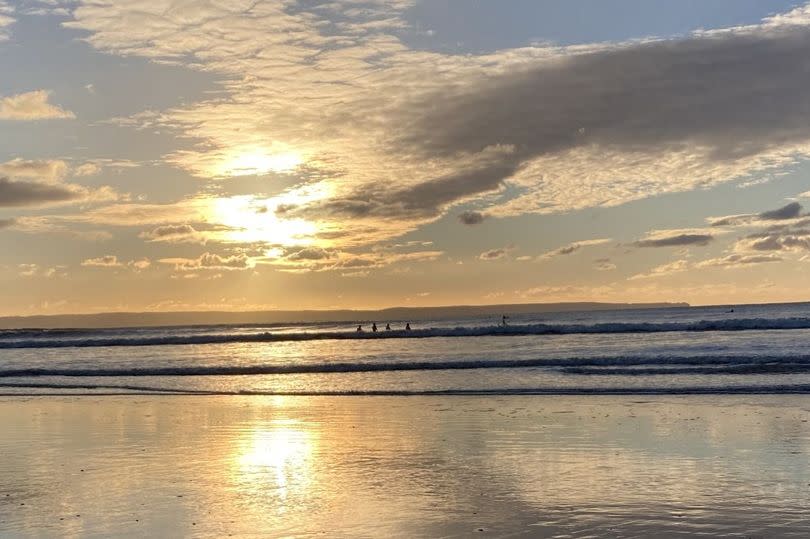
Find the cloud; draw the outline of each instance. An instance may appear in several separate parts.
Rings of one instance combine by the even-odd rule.
[[[20,158],[16,158],[9,161],[0,163],[0,175],[15,178],[20,178],[31,179],[46,182],[57,182],[62,180],[68,172],[68,166],[66,162],[62,160],[25,160]]]
[[[595,260],[595,268],[599,271],[611,271],[617,268],[616,264],[612,262],[609,258],[601,258]]]
[[[118,260],[117,256],[113,255],[105,255],[103,256],[84,260],[80,265],[87,267],[111,268],[120,267],[124,264]]]
[[[397,249],[424,245],[425,242],[408,242],[407,244],[387,246],[380,246],[371,252],[362,253],[312,247],[299,248],[293,247],[273,256],[268,255],[266,262],[289,272],[312,272],[358,270],[368,271],[402,263],[415,262],[424,262],[438,259],[444,252],[435,250],[423,251],[398,252]],[[357,276],[344,273],[343,276]]]
[[[58,222],[53,222],[48,216],[23,216],[13,219],[13,221],[7,228],[20,232],[28,234],[48,234],[95,242],[109,240],[113,237],[111,233],[105,230],[99,230],[75,229]]]
[[[0,98],[0,120],[32,120],[55,119],[72,119],[76,117],[73,113],[53,104],[48,103],[50,92],[45,90],[38,90],[29,92]]]
[[[728,268],[732,268],[748,266],[758,264],[774,262],[778,262],[783,260],[780,256],[774,255],[753,255],[733,254],[720,258],[716,258],[703,261],[695,264],[695,268],[721,267]]]
[[[14,12],[14,8],[4,1],[0,0],[0,43],[10,38],[10,27],[16,20],[11,16]]]
[[[37,272],[39,268],[38,264],[18,264],[19,271],[19,275],[23,277],[33,277]]]
[[[141,271],[146,269],[151,266],[151,261],[147,258],[143,258],[139,259],[130,261],[127,265],[132,268],[136,271]]]
[[[41,207],[70,204],[81,202],[92,203],[98,203],[118,200],[121,196],[108,186],[104,186],[94,189],[90,189],[73,184],[20,181],[12,181],[4,177],[0,177],[0,207]]]
[[[80,190],[64,185],[47,184],[35,182],[19,181],[11,181],[7,178],[0,178],[0,207],[13,207],[40,206],[69,203],[81,199],[84,193]]]
[[[172,224],[159,226],[149,231],[140,233],[139,237],[151,242],[180,243],[192,243],[205,244],[207,240],[206,235],[198,231],[192,226],[188,224],[173,225]]]
[[[12,227],[17,221],[16,219],[12,218],[8,218],[6,219],[0,219],[0,230]]]
[[[537,257],[538,260],[546,260],[551,258],[573,254],[578,251],[583,247],[605,244],[610,242],[612,240],[605,238],[600,239],[593,239],[574,242],[559,248],[547,252],[542,254]]]
[[[114,255],[105,255],[103,256],[84,260],[81,265],[85,267],[108,268],[121,268],[126,267],[136,272],[139,272],[148,269],[151,265],[151,261],[147,257],[131,260],[126,263]]]
[[[27,160],[17,158],[0,163],[0,207],[22,207],[35,206],[39,207],[80,202],[108,202],[121,198],[113,189],[107,186],[91,189],[75,184],[61,182],[69,171],[68,164],[61,160]]]
[[[628,280],[635,280],[662,277],[678,273],[684,272],[691,268],[686,260],[678,260],[673,262],[661,265],[653,268],[647,272],[634,275],[628,278]]]
[[[315,247],[310,247],[295,251],[286,256],[286,259],[290,261],[303,261],[322,260],[334,258],[337,255],[332,251]]]
[[[104,52],[183,64],[221,77],[229,96],[127,118],[131,125],[165,129],[196,142],[192,149],[170,152],[166,161],[201,177],[218,177],[228,164],[256,155],[296,152],[306,164],[299,173],[321,195],[294,205],[292,213],[356,243],[400,235],[446,214],[454,205],[475,200],[487,205],[483,213],[496,217],[615,205],[665,193],[703,188],[795,162],[810,154],[810,70],[805,69],[810,32],[801,8],[749,27],[698,33],[673,39],[565,47],[537,46],[480,55],[446,54],[409,49],[396,35],[406,23],[405,2],[364,4],[346,16],[346,3],[333,3],[334,10],[315,3],[261,4],[248,9],[241,3],[206,3],[190,13],[182,1],[156,3],[92,2],[78,5],[66,26],[84,31],[87,43]]]
[[[498,248],[482,252],[478,258],[484,261],[489,261],[501,259],[507,257],[510,251],[515,248],[508,246],[503,248]]]
[[[756,216],[752,214],[738,214],[734,215],[731,215],[719,217],[710,217],[706,219],[711,227],[720,227],[735,226],[751,222]]]
[[[702,232],[687,230],[665,230],[663,231],[655,231],[648,234],[646,238],[633,242],[632,245],[636,247],[647,248],[672,247],[679,246],[705,246],[715,239],[712,234]]]
[[[758,214],[741,214],[719,217],[712,217],[708,218],[709,226],[716,227],[738,226],[765,221],[784,221],[798,218],[802,216],[802,205],[798,202],[794,201],[784,206],[774,210],[765,211]]]
[[[768,228],[763,231],[751,234],[737,241],[734,247],[736,251],[742,252],[785,251],[810,251],[810,229],[802,227],[788,227]]]
[[[792,219],[800,216],[802,208],[801,204],[797,202],[792,202],[778,209],[769,211],[762,212],[758,216],[760,220],[783,220]]]
[[[479,224],[483,222],[487,217],[484,213],[476,211],[465,211],[458,215],[458,219],[462,224],[470,226]]]
[[[26,264],[18,264],[18,276],[29,278],[34,277],[43,277],[47,279],[60,278],[64,278],[68,275],[66,267],[61,265],[50,267],[43,267],[38,264],[32,263]]]
[[[80,177],[85,176],[95,176],[101,172],[101,167],[97,163],[89,162],[78,166],[74,169],[73,174]]]
[[[159,260],[160,263],[174,266],[174,270],[181,271],[215,270],[224,271],[245,270],[254,268],[256,264],[255,260],[242,253],[226,256],[219,255],[214,253],[206,252],[196,259],[180,258],[168,258]]]

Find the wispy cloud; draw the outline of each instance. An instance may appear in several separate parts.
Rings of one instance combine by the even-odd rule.
[[[631,276],[628,280],[635,280],[655,278],[668,276],[677,273],[681,273],[691,269],[687,260],[678,260],[673,262],[661,265],[653,268],[647,272]]]
[[[779,262],[784,259],[777,255],[753,255],[733,254],[724,257],[711,259],[700,262],[695,265],[696,268],[719,267],[730,268],[734,268],[766,263]]]
[[[15,21],[12,15],[14,14],[14,8],[4,1],[0,0],[0,42],[6,41],[10,36],[10,28]]]
[[[82,266],[91,267],[109,268],[122,267],[123,263],[118,260],[117,256],[113,255],[105,255],[100,257],[87,259],[81,263]]]
[[[481,261],[490,261],[502,259],[508,256],[513,247],[508,246],[506,247],[493,249],[482,252],[478,257]]]
[[[580,251],[583,247],[599,245],[605,244],[611,241],[609,238],[599,238],[601,239],[596,239],[577,241],[556,249],[547,252],[542,254],[537,257],[538,260],[545,260],[561,256],[569,255]]]
[[[644,248],[677,247],[692,246],[705,246],[714,240],[714,234],[697,229],[685,229],[683,230],[670,230],[652,231],[645,237],[632,243],[633,246]]]

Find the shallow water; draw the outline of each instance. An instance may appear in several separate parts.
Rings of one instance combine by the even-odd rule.
[[[0,537],[156,537],[160,536],[433,537],[681,537],[698,535],[740,537],[807,537],[810,533],[810,466],[810,401],[800,396],[517,397],[327,397],[131,396],[109,397],[4,397],[0,406]]]

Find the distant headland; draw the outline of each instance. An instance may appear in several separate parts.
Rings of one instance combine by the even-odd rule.
[[[0,317],[0,328],[6,329],[27,328],[93,328],[214,325],[301,323],[359,321],[431,320],[457,318],[560,312],[593,311],[689,307],[689,303],[624,303],[568,302],[556,303],[473,305],[422,307],[395,307],[377,310],[277,310],[236,312],[224,311],[158,312],[121,312],[82,314],[18,316]]]

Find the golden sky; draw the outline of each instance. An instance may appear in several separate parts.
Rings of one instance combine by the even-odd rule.
[[[0,315],[122,310],[364,308],[386,306],[561,301],[688,301],[695,304],[805,300],[810,233],[806,158],[810,153],[810,7],[783,1],[759,2],[720,0],[708,7],[622,0],[596,5],[589,1],[335,0],[214,1],[148,0],[0,0],[0,231]]]

